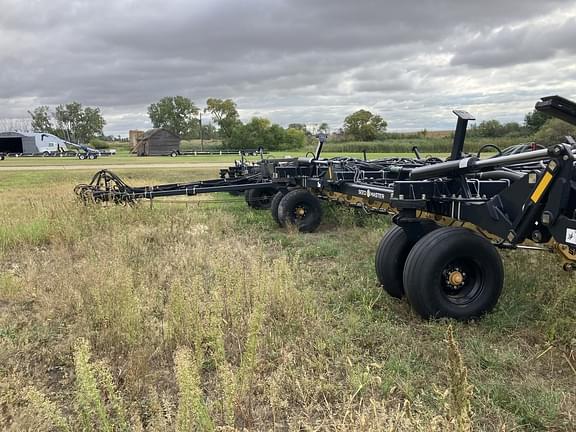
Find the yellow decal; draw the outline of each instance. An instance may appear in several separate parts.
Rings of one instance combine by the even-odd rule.
[[[531,200],[535,203],[537,203],[540,199],[542,195],[545,191],[553,177],[551,173],[547,171],[546,171],[544,175],[531,196]]]

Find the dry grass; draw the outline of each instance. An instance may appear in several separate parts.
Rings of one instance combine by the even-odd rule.
[[[378,238],[386,228],[382,218],[362,218],[340,209],[327,209],[327,224],[318,234],[304,235],[276,230],[269,214],[249,210],[240,202],[196,208],[179,204],[106,209],[80,206],[70,197],[74,178],[50,174],[51,184],[41,185],[46,176],[30,180],[11,178],[18,191],[0,190],[0,380],[0,423],[2,430],[298,430],[363,431],[574,430],[576,400],[574,364],[575,284],[571,278],[559,273],[554,261],[540,255],[508,254],[505,260],[508,274],[506,292],[497,311],[479,323],[422,322],[405,303],[384,296],[376,284],[371,262]],[[171,180],[183,173],[155,174],[155,180]],[[542,270],[537,273],[529,269],[537,264]]]

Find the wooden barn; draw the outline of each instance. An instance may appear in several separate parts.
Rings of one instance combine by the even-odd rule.
[[[137,140],[136,153],[139,156],[177,155],[180,149],[180,137],[177,135],[167,130],[158,128],[148,130]]]

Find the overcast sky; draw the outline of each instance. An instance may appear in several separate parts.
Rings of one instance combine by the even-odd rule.
[[[341,125],[345,116],[363,107],[386,118],[391,130],[448,129],[454,125],[451,109],[467,109],[480,120],[520,121],[541,96],[556,94],[576,98],[576,2],[563,0],[202,0],[0,0],[0,119],[27,117],[26,111],[43,104],[54,105],[75,100],[89,106],[101,107],[107,123],[105,133],[126,135],[129,129],[150,127],[145,107],[164,96],[186,95],[202,108],[207,97],[232,98],[237,102],[243,121],[253,116],[264,116],[283,125],[293,122],[328,122],[333,128]]]

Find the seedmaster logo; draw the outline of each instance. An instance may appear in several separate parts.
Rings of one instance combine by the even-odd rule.
[[[369,198],[373,198],[381,200],[386,200],[386,195],[382,193],[378,192],[375,192],[368,189],[358,189],[358,193],[360,196],[364,196]]]
[[[571,245],[576,245],[576,230],[569,228],[566,229],[566,234],[565,239],[566,243],[573,244]]]

